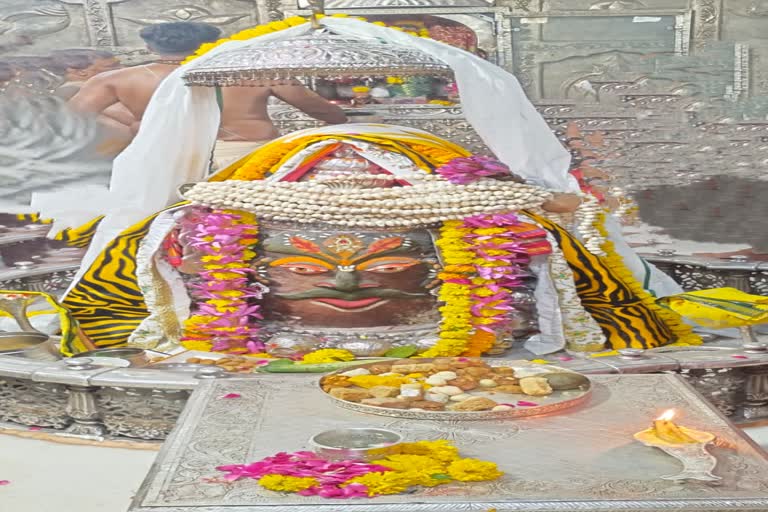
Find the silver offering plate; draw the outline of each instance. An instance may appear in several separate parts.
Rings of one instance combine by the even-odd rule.
[[[712,434],[680,427],[683,432],[698,442],[694,443],[681,444],[665,442],[653,434],[653,429],[646,430],[635,434],[634,438],[647,446],[658,448],[682,463],[683,469],[680,473],[660,477],[661,479],[674,481],[693,480],[712,482],[721,481],[720,477],[714,475],[713,472],[717,464],[717,459],[707,451],[707,446],[715,440],[715,436]]]
[[[510,409],[495,411],[432,411],[416,409],[396,409],[352,402],[334,397],[322,390],[322,378],[319,384],[324,395],[330,399],[339,407],[362,413],[417,420],[463,421],[494,420],[558,413],[586,402],[592,393],[592,385],[589,379],[584,375],[552,365],[538,364],[523,360],[483,359],[485,363],[492,367],[507,367],[515,369],[515,377],[543,377],[548,379],[553,390],[552,394],[545,396],[534,396],[496,392],[491,388],[481,390],[477,389],[468,391],[469,395],[489,398],[503,405],[515,405]],[[345,373],[360,368],[366,368],[383,363],[380,362],[345,368],[328,374],[324,378]],[[412,359],[413,364],[433,362],[433,359]]]

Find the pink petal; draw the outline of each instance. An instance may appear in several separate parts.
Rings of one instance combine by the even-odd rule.
[[[731,357],[735,359],[750,359],[746,356],[742,355],[732,355]]]
[[[241,396],[240,394],[236,393],[229,393],[220,397],[222,399],[229,399],[240,398]]]
[[[518,401],[517,404],[518,406],[525,407],[535,407],[539,405],[539,404],[533,402],[523,401]]]
[[[42,430],[42,427],[36,426],[32,426],[27,429],[30,431],[37,431]]]
[[[558,360],[563,361],[565,362],[574,360],[574,358],[569,356],[561,356],[557,357]]]
[[[8,480],[0,480],[0,486],[7,485],[9,485],[11,482]]]

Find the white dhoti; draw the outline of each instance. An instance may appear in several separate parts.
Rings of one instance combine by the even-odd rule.
[[[228,141],[218,140],[214,148],[212,163],[212,171],[219,171],[236,162],[262,146],[268,142],[267,140],[261,141]]]

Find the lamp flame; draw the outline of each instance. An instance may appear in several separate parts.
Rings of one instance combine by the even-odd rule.
[[[674,409],[670,409],[666,411],[663,414],[657,418],[657,421],[670,421],[675,417],[675,413]]]

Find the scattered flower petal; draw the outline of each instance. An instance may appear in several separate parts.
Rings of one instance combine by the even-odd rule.
[[[746,356],[742,355],[732,355],[731,357],[735,359],[750,359]]]
[[[569,356],[558,356],[557,359],[564,362],[570,361],[574,360],[574,358]]]
[[[539,404],[533,402],[525,401],[518,401],[517,404],[518,406],[525,407],[537,407]]]
[[[226,399],[230,399],[239,398],[242,396],[238,393],[229,393],[219,398]]]
[[[0,486],[7,485],[9,485],[11,482],[8,480],[0,480]]]
[[[36,426],[32,426],[27,429],[30,431],[37,431],[42,430],[42,427]]]
[[[536,364],[551,364],[551,362],[547,360],[541,359],[535,359],[530,361],[530,362]]]

